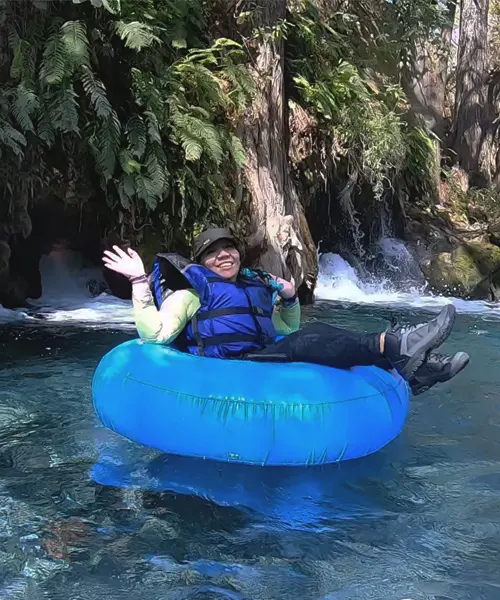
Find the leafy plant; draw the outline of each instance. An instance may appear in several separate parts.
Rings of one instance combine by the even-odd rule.
[[[253,91],[253,83],[245,67],[245,53],[239,44],[224,37],[211,41],[203,33],[203,2],[199,0],[92,1],[75,3],[53,2],[41,9],[33,2],[13,9],[9,39],[11,51],[11,79],[0,88],[0,149],[19,168],[27,148],[34,148],[44,166],[56,149],[62,149],[68,143],[83,160],[80,169],[90,181],[97,176],[110,210],[118,212],[124,235],[138,230],[153,217],[163,226],[174,230],[210,215],[211,220],[222,220],[233,207],[227,200],[234,185],[234,173],[245,164],[245,152],[234,132]],[[15,169],[6,188],[13,199],[16,195]]]

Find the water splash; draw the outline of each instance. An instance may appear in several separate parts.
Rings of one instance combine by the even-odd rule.
[[[42,255],[39,265],[42,284],[42,296],[38,299],[27,299],[27,308],[16,310],[8,310],[0,307],[0,323],[4,323],[28,320],[33,322],[42,320],[62,323],[69,322],[77,322],[91,326],[95,324],[126,327],[133,327],[132,305],[130,301],[120,300],[106,291],[107,287],[101,269],[85,260],[81,254],[68,249],[56,248],[46,255]]]
[[[412,283],[398,273],[392,278],[389,273],[386,277],[370,275],[366,272],[362,275],[352,266],[338,254],[328,253],[319,256],[319,272],[315,295],[315,300],[325,300],[363,304],[381,305],[400,308],[424,308],[435,309],[452,302],[459,312],[470,313],[481,313],[494,318],[500,318],[500,305],[481,301],[469,301],[458,298],[435,295],[426,290],[426,285],[416,281]],[[397,260],[403,259],[399,253]]]
[[[500,305],[478,301],[470,301],[433,295],[426,290],[425,282],[415,277],[415,262],[403,242],[394,238],[384,238],[379,243],[379,254],[374,269],[370,271],[361,261],[350,259],[351,264],[337,254],[328,253],[319,256],[319,275],[315,295],[316,300],[326,300],[364,304],[379,304],[401,308],[415,307],[432,309],[452,302],[460,312],[480,313],[500,319]],[[0,307],[0,325],[19,322],[46,322],[61,324],[69,323],[89,327],[108,327],[126,329],[134,329],[132,302],[118,299],[106,292],[99,292],[105,285],[101,269],[88,263],[79,255],[69,250],[55,250],[40,261],[43,294],[39,300],[28,300],[28,308],[11,310]]]
[[[320,255],[318,281],[315,293],[316,299],[324,299],[368,303],[386,302],[391,303],[405,299],[409,296],[413,297],[421,295],[422,289],[415,287],[410,289],[404,294],[398,290],[396,285],[387,278],[377,278],[366,275],[362,278],[356,269],[340,256],[332,253]]]
[[[417,262],[403,241],[397,239],[393,237],[382,237],[377,244],[378,252],[378,263],[375,273],[377,273],[383,278],[386,276],[398,287],[402,288],[408,285],[413,289],[419,289],[420,293],[424,293],[426,286],[421,270]]]

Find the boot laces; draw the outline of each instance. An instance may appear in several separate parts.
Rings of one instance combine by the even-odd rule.
[[[441,362],[445,360],[443,359],[449,358],[447,359],[451,358],[448,355],[439,353],[430,353],[427,358],[427,362]]]
[[[421,323],[414,325],[408,325],[404,326],[398,323],[393,319],[391,326],[390,332],[393,333],[398,333],[405,334],[410,333],[423,326],[426,323]]]

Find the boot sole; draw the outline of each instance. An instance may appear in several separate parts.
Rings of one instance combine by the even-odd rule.
[[[454,306],[450,304],[445,307],[447,313],[443,325],[432,335],[418,352],[409,359],[401,373],[402,377],[408,381],[423,363],[428,353],[432,350],[438,347],[449,337],[455,321],[456,314],[456,310]]]
[[[437,379],[434,383],[426,385],[416,386],[414,390],[412,388],[412,394],[415,396],[426,392],[432,387],[438,383],[444,383],[450,380],[454,377],[460,372],[469,364],[470,360],[470,356],[465,352],[461,352],[461,356],[456,363],[455,368],[451,370],[451,375],[444,379]]]

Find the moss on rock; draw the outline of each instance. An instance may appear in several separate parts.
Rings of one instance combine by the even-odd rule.
[[[472,298],[485,299],[491,299],[491,283],[495,284],[497,279],[500,286],[500,248],[484,240],[463,243],[451,252],[442,252],[433,257],[429,264],[422,267],[431,287],[435,292]]]

